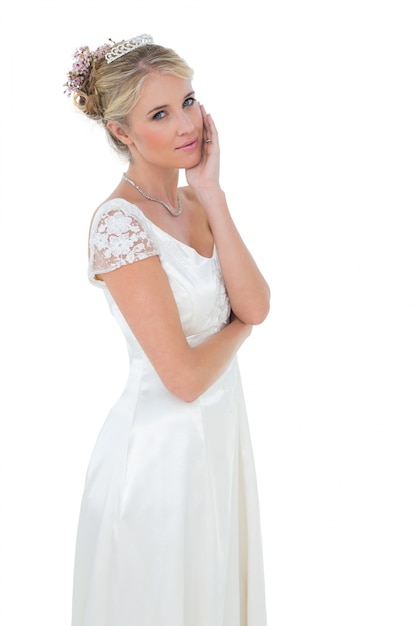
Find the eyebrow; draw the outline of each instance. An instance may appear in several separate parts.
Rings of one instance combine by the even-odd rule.
[[[153,108],[149,111],[148,111],[147,115],[149,115],[154,112],[168,107],[169,106],[168,104],[164,104]],[[194,96],[196,92],[192,91],[191,92],[186,95],[185,94],[184,100],[185,100],[191,96]]]

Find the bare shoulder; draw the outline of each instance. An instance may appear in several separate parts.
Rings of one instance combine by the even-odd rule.
[[[196,196],[194,190],[189,186],[184,186],[179,188],[184,199],[185,199],[191,202],[196,202]]]
[[[187,207],[189,213],[193,215],[195,219],[196,218],[200,218],[204,221],[206,217],[205,211],[198,198],[195,192],[190,186],[179,187],[181,198],[183,205]]]

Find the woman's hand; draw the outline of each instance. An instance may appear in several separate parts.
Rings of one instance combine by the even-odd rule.
[[[219,187],[220,150],[217,130],[213,121],[210,115],[206,113],[203,105],[200,106],[203,122],[203,139],[200,162],[195,166],[185,171],[187,181],[189,186],[196,190],[207,190]]]
[[[250,334],[251,326],[261,323],[266,317],[269,311],[270,292],[269,287],[244,243],[238,231],[228,208],[226,197],[219,184],[219,166],[220,154],[217,130],[211,118],[201,105],[204,135],[200,163],[186,171],[187,182],[194,192],[197,200],[204,209],[215,243],[217,255],[219,259],[223,277],[232,308],[236,316],[231,318],[230,327],[246,335]]]

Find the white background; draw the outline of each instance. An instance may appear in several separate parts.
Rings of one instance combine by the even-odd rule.
[[[11,4],[1,26],[1,250],[0,621],[3,626],[69,626],[73,556],[80,500],[87,463],[100,426],[124,384],[128,364],[123,341],[101,295],[86,280],[86,236],[91,213],[116,185],[124,166],[112,153],[101,130],[79,116],[62,92],[75,48],[150,32],[157,42],[175,48],[195,69],[196,94],[216,120],[222,143],[222,180],[236,223],[272,287],[272,309],[269,319],[254,332],[240,354],[258,474],[264,540],[269,626],[416,626],[417,620],[416,297],[416,25],[411,2],[355,0],[349,2],[294,0],[248,2],[164,0],[154,3],[66,0]]]

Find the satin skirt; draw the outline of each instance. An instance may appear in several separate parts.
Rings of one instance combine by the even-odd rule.
[[[88,469],[80,513],[75,560],[72,626],[266,626],[261,532],[254,461],[238,365],[236,358],[222,377],[195,402],[185,404],[166,390],[146,359],[138,357],[132,361],[126,388],[108,416],[98,437]]]

